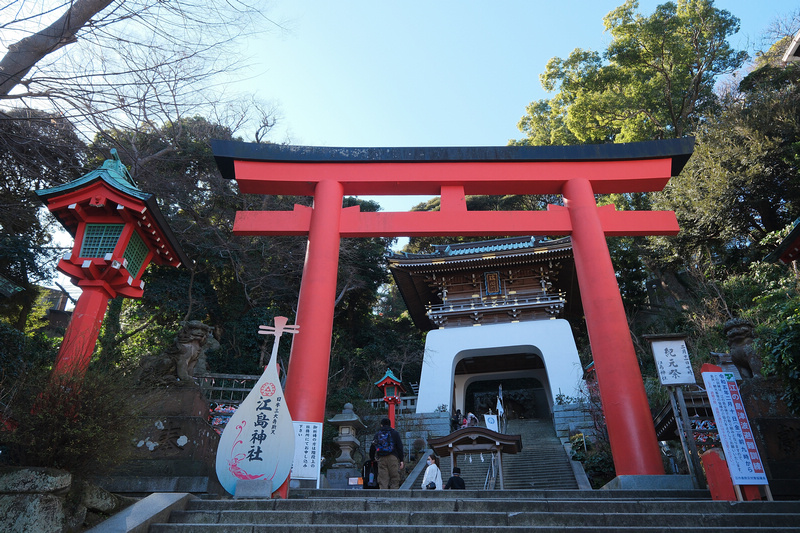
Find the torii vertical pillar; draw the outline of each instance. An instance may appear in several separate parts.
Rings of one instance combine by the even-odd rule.
[[[303,329],[294,339],[287,374],[285,393],[287,402],[294,419],[309,422],[323,423],[330,358],[330,350],[336,294],[340,240],[339,224],[343,198],[343,189],[340,183],[333,181],[320,181],[316,187],[308,237],[308,242],[302,282],[299,297],[296,324],[303,324]],[[318,354],[328,354],[324,358]]]
[[[638,431],[634,429],[652,426],[652,418],[618,286],[591,184],[585,179],[572,179],[564,185],[563,194],[572,225],[572,245],[588,333],[592,350],[603,409],[614,456],[629,457],[627,461],[615,461],[617,475],[646,474],[660,475],[664,473],[656,436],[653,431]]]
[[[233,232],[238,235],[308,235],[309,240],[297,316],[300,331],[293,343],[286,388],[287,403],[295,421],[323,422],[338,265],[339,238],[343,237],[571,235],[580,288],[617,475],[656,475],[664,472],[648,404],[605,236],[675,235],[679,230],[674,212],[618,211],[612,206],[597,207],[594,194],[661,191],[671,177],[678,174],[693,151],[693,138],[643,143],[556,147],[396,148],[328,148],[251,144],[226,141],[211,142],[222,176],[237,179],[241,193],[314,196],[314,208],[296,205],[293,211],[238,211]],[[562,194],[567,207],[550,206],[547,211],[501,212],[468,212],[465,197],[470,194]],[[362,213],[358,207],[341,208],[344,195],[442,195],[439,212]]]

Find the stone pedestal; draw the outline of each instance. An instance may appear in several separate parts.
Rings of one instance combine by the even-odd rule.
[[[339,467],[335,466],[328,469],[326,476],[330,488],[341,489],[363,489],[362,485],[350,485],[350,478],[357,478],[361,476],[361,472],[353,467]]]
[[[208,422],[209,405],[198,386],[173,386],[140,394],[136,399],[144,404],[143,426],[134,444],[130,459],[107,476],[97,480],[102,487],[114,492],[144,493],[153,492],[204,492],[221,493],[215,471],[216,453],[219,437]]]
[[[783,387],[779,380],[773,378],[757,379],[741,381],[740,389],[748,417],[752,426],[773,496],[777,499],[800,498],[800,417],[793,415],[781,399]]]

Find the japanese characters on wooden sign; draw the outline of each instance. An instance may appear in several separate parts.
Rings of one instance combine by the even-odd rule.
[[[268,496],[282,485],[290,474],[295,448],[295,439],[292,420],[284,396],[277,369],[277,357],[278,339],[283,331],[294,333],[297,326],[286,326],[286,317],[275,317],[275,327],[261,326],[264,332],[275,335],[272,356],[264,372],[251,391],[232,415],[221,436],[217,451],[216,472],[221,485],[231,494],[236,494],[236,486],[239,481],[269,481],[272,486]]]
[[[681,339],[652,339],[652,348],[660,381],[665,386],[683,385],[694,384],[696,383],[685,341]]]
[[[321,454],[322,423],[304,422],[294,422],[295,438],[296,443],[294,457],[294,465],[292,471],[292,479],[311,479],[318,480],[320,472]]]
[[[492,272],[485,272],[485,289],[486,295],[501,295],[501,289],[500,276],[499,272],[494,271]]]
[[[712,409],[727,463],[733,483],[737,485],[768,485],[763,463],[758,452],[753,432],[748,419],[736,381],[727,380],[724,372],[703,372],[702,375]]]

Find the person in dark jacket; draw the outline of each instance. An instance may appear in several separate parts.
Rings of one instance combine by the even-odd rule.
[[[399,433],[391,427],[391,423],[388,418],[384,418],[381,422],[381,429],[376,433],[370,448],[370,459],[378,461],[378,482],[381,489],[399,489],[401,480],[400,471],[404,466],[403,460],[404,456],[402,439]],[[388,452],[385,448],[387,444],[389,449]]]
[[[461,472],[459,467],[454,467],[452,471],[452,476],[448,480],[444,488],[446,490],[456,489],[459,490],[465,490],[465,484],[464,480],[460,476],[460,472]]]

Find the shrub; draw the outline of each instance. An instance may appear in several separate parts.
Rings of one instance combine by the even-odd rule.
[[[84,380],[66,379],[58,381],[51,380],[45,372],[29,374],[10,408],[16,429],[2,433],[2,439],[8,446],[12,463],[22,466],[38,466],[64,469],[80,477],[100,472],[124,460],[131,449],[130,443],[139,424],[136,412],[124,377],[110,373],[89,372]]]

